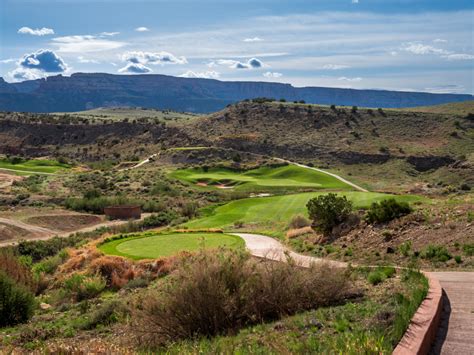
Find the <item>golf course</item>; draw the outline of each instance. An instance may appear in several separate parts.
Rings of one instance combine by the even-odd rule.
[[[220,233],[175,233],[163,234],[149,232],[145,233],[140,233],[109,241],[99,246],[99,249],[106,254],[121,256],[136,260],[145,259],[152,259],[174,255],[183,251],[192,252],[203,248],[212,249],[221,247],[232,248],[243,248],[245,244],[243,240],[237,236]]]
[[[313,189],[344,190],[345,191],[354,189],[345,183],[325,173],[293,165],[286,165],[277,167],[265,166],[255,169],[241,171],[224,168],[212,168],[206,169],[202,168],[180,169],[171,172],[169,176],[194,185],[198,184],[202,187],[223,188],[231,188],[238,191],[250,192],[282,190]]]
[[[35,173],[42,174],[53,174],[63,170],[69,169],[70,165],[53,160],[43,159],[34,159],[26,160],[18,159],[18,161],[11,159],[0,159],[0,169],[4,169],[14,171],[23,174]]]
[[[233,227],[236,222],[252,225],[258,230],[267,232],[269,231],[280,232],[284,230],[293,216],[299,214],[307,215],[306,203],[311,199],[325,193],[322,192],[311,192],[305,193],[266,197],[259,197],[236,200],[208,211],[208,216],[188,222],[186,226],[190,228],[219,228],[228,229]],[[411,203],[422,200],[420,197],[413,195],[394,195],[372,192],[362,192],[351,191],[347,192],[340,192],[338,195],[346,196],[353,204],[354,208],[364,208],[369,207],[371,203],[380,201],[390,198],[394,198],[397,200]]]

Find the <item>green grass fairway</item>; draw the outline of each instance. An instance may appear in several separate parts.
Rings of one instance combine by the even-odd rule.
[[[170,175],[173,177],[192,184],[205,183],[211,186],[222,185],[229,186],[233,186],[234,190],[243,191],[270,191],[286,189],[309,189],[307,188],[317,189],[352,190],[352,187],[337,179],[329,175],[312,170],[292,165],[288,165],[274,168],[265,166],[260,168],[246,171],[238,171],[222,168],[211,168],[207,172],[200,168],[175,170]]]
[[[42,159],[26,160],[16,164],[11,163],[8,159],[0,159],[0,168],[15,170],[15,171],[29,173],[43,173],[52,174],[62,170],[69,169],[71,165],[60,163],[54,160],[46,160]]]
[[[249,198],[233,201],[227,204],[215,208],[209,216],[191,221],[185,224],[190,228],[217,228],[232,229],[235,222],[240,221],[246,224],[255,225],[255,230],[263,232],[282,232],[287,226],[293,216],[297,214],[302,214],[307,215],[306,203],[309,199],[325,193],[321,192],[311,192],[306,193],[267,197],[253,198]],[[413,195],[393,195],[370,192],[342,192],[337,195],[344,195],[353,202],[355,208],[360,208],[367,207],[373,202],[393,197],[400,201],[413,202],[421,200],[421,197]]]
[[[201,248],[216,248],[220,247],[237,248],[245,247],[244,241],[240,238],[236,236],[219,233],[182,233],[160,234],[152,234],[146,233],[141,235],[135,235],[128,238],[113,240],[99,246],[99,249],[106,254],[122,256],[137,260],[142,259],[148,259],[164,257],[174,255],[182,251],[195,251]]]

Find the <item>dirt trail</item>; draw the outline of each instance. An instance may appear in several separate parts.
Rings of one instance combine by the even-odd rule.
[[[133,169],[138,168],[147,163],[148,163],[154,159],[158,154],[159,153],[154,153],[156,154],[153,154],[147,158],[133,166],[121,169],[118,171],[124,171]]]
[[[80,232],[89,232],[102,227],[106,227],[117,226],[128,223],[128,221],[120,220],[107,221],[94,225],[76,229],[72,231],[62,232],[33,225],[22,222],[15,220],[3,218],[0,218],[0,223],[2,223],[18,227],[24,229],[33,233],[34,235],[30,238],[22,238],[29,241],[34,240],[47,240],[52,238],[56,236],[61,237],[67,237],[75,233]],[[19,240],[8,240],[0,242],[0,247],[8,246],[17,244]],[[147,213],[142,215],[142,219],[136,221],[140,221],[151,214]],[[59,219],[62,216],[58,216]]]

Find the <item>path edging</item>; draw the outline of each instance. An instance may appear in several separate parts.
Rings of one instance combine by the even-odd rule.
[[[427,277],[429,284],[429,289],[426,297],[418,308],[411,320],[409,326],[404,335],[392,353],[395,355],[406,355],[417,354],[421,355],[428,354],[437,332],[440,320],[442,308],[442,289],[439,281],[428,273],[422,273]]]

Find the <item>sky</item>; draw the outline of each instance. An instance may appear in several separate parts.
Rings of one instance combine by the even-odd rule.
[[[289,83],[295,86],[314,86],[435,92],[440,93],[474,93],[474,1],[459,0],[238,0],[0,0],[0,76],[10,83],[61,74],[66,76],[76,72],[103,72],[115,74],[163,74],[176,76],[209,78],[230,81],[265,81]]]

